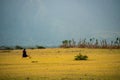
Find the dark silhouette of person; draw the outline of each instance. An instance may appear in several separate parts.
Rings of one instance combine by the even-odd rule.
[[[23,53],[22,56],[23,58],[28,57],[26,50],[27,49],[23,49]]]

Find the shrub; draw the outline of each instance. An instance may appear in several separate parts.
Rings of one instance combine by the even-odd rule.
[[[88,56],[84,55],[83,56],[80,52],[76,57],[75,55],[75,60],[87,60],[88,58]]]
[[[13,47],[4,46],[0,46],[0,50],[13,50]]]
[[[24,49],[22,46],[17,45],[16,44],[15,49]]]
[[[37,44],[37,47],[36,45],[37,49],[45,49],[45,47],[43,46],[38,46]]]

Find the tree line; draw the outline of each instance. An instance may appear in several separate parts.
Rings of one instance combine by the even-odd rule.
[[[37,45],[34,47],[26,47],[18,45],[12,47],[10,46],[0,46],[0,50],[8,50],[21,49],[46,49],[44,48],[46,47]]]
[[[68,40],[63,40],[61,45],[58,47],[63,48],[107,48],[116,49],[120,49],[120,37],[117,37],[113,40],[108,42],[106,39],[102,40],[99,40],[95,38],[85,39],[87,38],[84,39],[80,39],[77,43],[74,39]],[[13,47],[9,46],[0,46],[0,50],[7,50],[22,49],[26,49],[24,48],[29,49],[45,49],[46,47],[38,45],[37,45],[33,47],[25,47],[18,45],[17,45]]]
[[[62,48],[76,48],[74,47],[79,48],[109,48],[120,49],[120,37],[116,37],[115,40],[113,40],[109,42],[108,43],[106,39],[102,40],[99,40],[95,38],[90,38],[88,41],[85,37],[85,39],[80,39],[77,43],[74,39],[70,40],[63,40],[61,45],[59,46]]]

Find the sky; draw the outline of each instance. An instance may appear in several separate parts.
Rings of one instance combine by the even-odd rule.
[[[78,40],[81,38],[88,38],[95,35],[96,36],[102,35],[104,37],[109,37],[114,33],[119,35],[120,33],[120,0],[0,0],[0,45],[23,45],[27,46],[29,45],[33,46],[34,45],[53,46],[60,45],[62,40],[69,39],[73,39]]]

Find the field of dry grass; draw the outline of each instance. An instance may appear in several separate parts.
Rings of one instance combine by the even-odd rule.
[[[1,50],[0,53],[0,80],[119,80],[120,78],[120,49],[112,49],[114,50],[106,49],[89,49],[71,48],[66,49],[58,48],[48,48],[46,49],[34,49],[32,50],[28,49],[27,52],[31,57],[31,59],[27,58],[22,58],[22,50],[17,50],[5,51]],[[75,56],[80,53],[80,52],[88,56],[88,60],[76,61],[74,60],[74,56]]]

